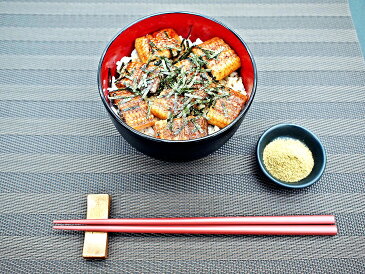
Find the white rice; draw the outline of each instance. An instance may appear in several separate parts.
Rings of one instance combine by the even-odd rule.
[[[122,64],[126,64],[125,65],[129,63],[130,61],[135,62],[140,62],[140,60],[137,52],[135,48],[132,52],[130,57],[127,57],[127,56],[120,58],[122,59],[116,62],[117,67],[117,71],[119,71],[122,65]]]
[[[143,133],[147,135],[152,136],[154,137],[155,135],[155,130],[154,132],[153,127],[150,127],[146,128],[140,131]]]
[[[221,81],[224,81],[225,85],[226,86],[236,91],[238,91],[246,95],[248,95],[247,94],[244,87],[242,79],[243,78],[238,75],[238,72],[234,71],[236,72],[233,72],[228,76],[224,79]]]
[[[238,72],[235,71],[225,78],[220,81],[220,83],[232,89],[240,92],[247,95],[243,84],[242,77],[239,76]],[[116,62],[117,70],[119,70],[123,64],[127,65],[129,61],[136,62],[140,62],[140,60],[136,49],[134,49],[129,57],[123,57],[118,61]],[[140,131],[146,135],[155,136],[155,131],[154,133],[153,127],[149,127]],[[208,125],[208,135],[212,134],[220,130],[219,126]],[[189,47],[201,44],[204,42],[200,39],[198,37],[194,43],[189,39],[187,39]],[[108,88],[108,90],[114,90],[118,88],[115,85],[115,78],[113,75],[112,80],[111,88]],[[112,107],[113,111],[118,115],[118,112],[116,108]],[[184,38],[180,36],[180,40]]]
[[[188,42],[189,47],[198,45],[204,42],[199,38],[197,38],[195,42],[193,42],[189,39],[185,40]],[[181,36],[178,37],[182,40],[185,39]]]
[[[212,134],[220,130],[220,128],[218,126],[208,125],[208,135]]]

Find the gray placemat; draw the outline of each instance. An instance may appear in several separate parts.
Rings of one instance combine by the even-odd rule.
[[[66,272],[74,273],[97,272],[170,272],[179,273],[192,272],[257,273],[308,272],[327,273],[334,272],[365,272],[365,154],[365,68],[346,0],[336,0],[251,0],[241,1],[237,0],[133,1],[123,3],[117,0],[101,1],[91,0],[35,0],[26,2],[0,1],[0,242],[0,271],[5,273]],[[153,160],[131,148],[119,135],[110,121],[98,96],[96,81],[96,71],[99,58],[105,46],[118,29],[151,12],[188,10],[213,16],[234,28],[248,43],[255,57],[259,72],[257,95],[249,112],[235,136],[221,149],[209,157],[189,163],[173,164]],[[109,260],[101,261],[86,261],[81,258],[83,238],[82,233],[51,231],[51,220],[65,218],[84,218],[86,211],[86,197],[87,193],[109,193],[112,197],[111,217],[231,216],[238,215],[336,214],[340,232],[336,237],[206,236],[110,234]],[[309,128],[321,138],[328,152],[328,166],[321,180],[311,187],[301,190],[287,190],[276,187],[263,178],[256,165],[254,152],[257,139],[266,128],[282,122],[296,123]]]

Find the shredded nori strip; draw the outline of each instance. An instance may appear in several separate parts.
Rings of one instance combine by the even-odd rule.
[[[123,109],[119,110],[124,112],[134,110],[140,107],[139,105],[135,105],[137,106],[133,106]]]

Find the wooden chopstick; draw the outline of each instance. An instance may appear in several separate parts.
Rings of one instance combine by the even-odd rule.
[[[335,216],[331,215],[295,215],[293,216],[256,216],[234,217],[207,217],[185,218],[130,218],[108,219],[92,219],[70,220],[55,220],[53,224],[73,224],[96,225],[320,225],[318,224],[327,225],[335,224]]]
[[[198,225],[172,226],[104,226],[97,226],[91,225],[89,226],[53,226],[54,229],[83,231],[104,232],[140,233],[162,233],[171,234],[169,233],[178,234],[225,234],[248,235],[337,235],[337,225],[204,225],[196,226]]]

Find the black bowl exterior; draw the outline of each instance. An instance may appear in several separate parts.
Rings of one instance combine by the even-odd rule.
[[[193,140],[189,142],[169,142],[157,140],[154,138],[147,138],[128,129],[117,121],[114,116],[109,114],[115,126],[119,132],[127,142],[139,151],[147,155],[160,160],[171,161],[177,162],[178,161],[190,161],[204,157],[214,152],[224,145],[233,135],[236,132],[243,120],[244,116],[243,116],[231,127],[220,134],[212,136],[208,138]]]

